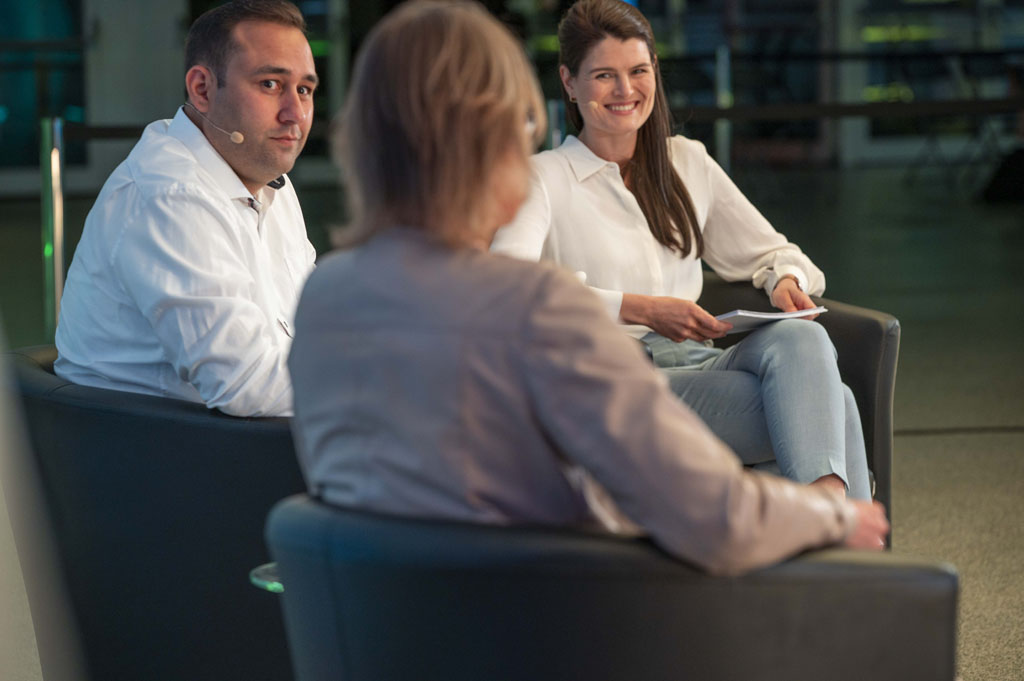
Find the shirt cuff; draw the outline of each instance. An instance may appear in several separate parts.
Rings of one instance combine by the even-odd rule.
[[[783,277],[790,275],[795,277],[799,288],[803,291],[807,291],[809,286],[808,277],[801,268],[795,265],[778,265],[773,268],[766,268],[755,274],[753,281],[754,285],[764,289],[770,300],[775,288]]]

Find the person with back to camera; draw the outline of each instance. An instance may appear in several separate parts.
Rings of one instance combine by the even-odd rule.
[[[205,12],[190,29],[186,43],[186,102],[173,119],[151,123],[126,160],[109,177],[89,214],[68,275],[56,338],[59,355],[54,368],[61,377],[79,384],[185,399],[238,416],[289,415],[293,396],[286,364],[298,294],[316,259],[293,186],[287,176],[304,145],[312,123],[316,74],[301,12],[286,0],[235,0]]]
[[[512,224],[498,234],[491,250],[531,260],[551,260],[576,271],[602,299],[609,314],[649,348],[654,363],[666,372],[673,390],[748,464],[774,470],[797,482],[828,485],[859,499],[871,498],[864,440],[854,395],[840,380],[834,349],[823,327],[798,318],[766,325],[724,352],[711,346],[711,340],[725,335],[732,325],[714,318],[697,304],[702,285],[701,257],[727,281],[747,280],[766,291],[775,306],[787,312],[816,307],[807,294],[822,295],[825,283],[823,273],[756,210],[697,141],[671,135],[671,122],[650,25],[638,9],[618,0],[578,0],[559,23],[560,73],[569,121],[580,131],[554,150],[535,155],[530,197]]]
[[[331,504],[402,515],[501,524],[525,522],[569,526],[599,526],[615,532],[647,531],[667,551],[716,573],[736,573],[782,559],[806,548],[832,544],[879,549],[889,527],[880,504],[846,499],[832,488],[800,486],[778,477],[748,470],[668,388],[666,380],[607,315],[598,298],[563,268],[490,254],[487,249],[497,229],[513,218],[528,193],[529,155],[546,126],[539,87],[522,50],[508,32],[476,4],[417,1],[400,6],[377,25],[360,49],[336,141],[354,211],[354,246],[324,258],[305,286],[296,316],[296,336],[288,362],[295,388],[294,431],[298,454],[311,494]]]

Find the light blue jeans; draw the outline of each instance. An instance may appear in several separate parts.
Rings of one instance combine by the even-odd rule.
[[[735,345],[721,350],[694,341],[674,342],[653,332],[641,339],[651,350],[655,364],[665,372],[674,393],[706,422],[713,432],[729,445],[746,465],[777,472],[797,482],[807,483],[833,473],[845,481],[850,498],[870,499],[870,486],[864,441],[857,405],[849,388],[842,383],[836,362],[836,351],[822,325],[806,320],[786,320],[763,326]]]

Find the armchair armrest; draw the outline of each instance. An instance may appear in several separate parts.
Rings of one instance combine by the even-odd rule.
[[[876,499],[884,504],[891,516],[891,490],[893,435],[893,402],[901,328],[898,320],[885,313],[825,298],[814,298],[815,302],[828,308],[829,312],[817,319],[828,332],[837,350],[839,370],[844,382],[853,390],[860,412],[869,465],[876,479]]]
[[[281,501],[269,515],[266,536],[282,577],[285,620],[298,679],[366,678],[521,679],[590,679],[644,681],[757,679],[764,681],[823,678],[839,681],[928,679],[954,681],[958,576],[948,564],[888,554],[833,550],[814,552],[738,577],[713,577],[668,556],[646,540],[565,528],[485,525],[398,517],[328,506],[303,495]]]

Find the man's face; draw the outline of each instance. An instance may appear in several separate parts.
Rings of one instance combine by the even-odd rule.
[[[244,135],[244,142],[235,145],[227,135],[212,129],[206,129],[206,136],[253,194],[270,181],[291,170],[306,141],[313,120],[313,92],[318,82],[310,48],[304,34],[297,29],[263,21],[243,21],[234,28],[232,36],[235,45],[225,69],[223,86],[210,91],[208,118],[229,132],[238,131]]]

